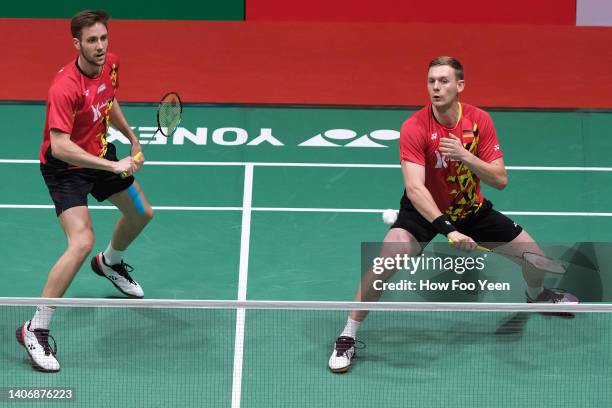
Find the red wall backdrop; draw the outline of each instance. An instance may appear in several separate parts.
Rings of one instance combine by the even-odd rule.
[[[457,56],[465,65],[467,85],[463,100],[484,107],[587,108],[612,108],[612,82],[606,79],[612,63],[612,28],[560,26],[465,25],[459,29],[454,25],[447,26],[388,23],[313,23],[162,21],[139,21],[117,20],[110,23],[110,50],[118,53],[122,61],[119,99],[125,101],[155,101],[167,90],[179,90],[186,102],[381,105],[422,105],[427,103],[426,66],[432,58],[441,55]],[[58,69],[76,56],[71,43],[68,20],[0,19],[0,100],[44,100],[52,77]]]
[[[523,24],[576,25],[576,0],[513,0],[509,1],[491,0],[439,0],[433,1],[411,0],[246,0],[246,21],[299,21],[372,22],[404,22],[427,23]]]

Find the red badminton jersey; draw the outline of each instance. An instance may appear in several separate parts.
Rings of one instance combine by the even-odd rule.
[[[400,159],[425,166],[425,185],[432,195],[440,211],[449,216],[453,221],[464,218],[478,210],[484,200],[480,190],[480,179],[461,161],[449,161],[444,159],[438,149],[441,137],[449,137],[449,132],[460,138],[465,148],[485,162],[490,162],[503,156],[492,120],[487,112],[467,104],[459,104],[459,119],[455,127],[448,128],[438,123],[434,117],[431,103],[409,117],[402,125],[400,135]]]
[[[43,138],[39,155],[40,161],[44,164],[47,160],[46,155],[50,147],[50,130],[55,129],[70,134],[72,141],[86,151],[96,156],[103,157],[107,149],[106,133],[109,125],[109,117],[118,84],[118,73],[119,61],[116,55],[108,53],[101,73],[95,78],[88,77],[80,70],[75,61],[68,64],[59,71],[54,78],[49,89],[46,107],[46,117]]]

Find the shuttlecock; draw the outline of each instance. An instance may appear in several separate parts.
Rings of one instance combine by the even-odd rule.
[[[383,212],[382,217],[384,223],[390,225],[396,222],[398,216],[398,212],[396,210],[388,209]]]

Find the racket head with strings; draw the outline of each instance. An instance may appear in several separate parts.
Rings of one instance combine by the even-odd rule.
[[[175,132],[182,120],[182,102],[180,96],[175,92],[167,92],[161,99],[158,105],[157,116],[158,129],[161,134],[166,137],[170,137]]]
[[[182,102],[177,92],[169,92],[163,96],[158,104],[157,117],[158,130],[163,136],[168,137],[172,135],[176,130],[181,122],[182,118]],[[135,160],[139,160],[143,156],[142,152],[138,152],[134,157]],[[129,176],[130,172],[124,172],[120,174],[121,179]]]
[[[565,274],[567,271],[567,266],[560,261],[538,254],[529,252],[524,252],[522,256],[523,260],[529,265],[540,271],[561,275]]]
[[[560,261],[554,260],[553,259],[536,253],[528,252],[524,252],[521,257],[525,263],[527,265],[543,272],[561,275],[565,274],[567,271],[567,266]],[[477,245],[475,249],[476,251],[485,252],[492,252],[490,249],[483,246]],[[455,246],[455,243],[449,239],[448,241],[450,245]]]

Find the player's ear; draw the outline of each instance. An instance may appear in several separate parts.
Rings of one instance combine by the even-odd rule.
[[[458,80],[457,83],[457,89],[458,93],[460,93],[464,90],[465,86],[465,81],[463,80]]]
[[[76,50],[80,52],[81,48],[80,44],[80,40],[77,38],[73,38],[73,44]]]

